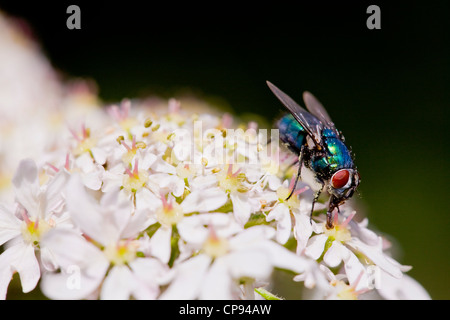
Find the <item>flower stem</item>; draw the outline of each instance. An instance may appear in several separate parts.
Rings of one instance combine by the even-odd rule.
[[[255,292],[262,296],[265,300],[283,300],[282,298],[277,296],[270,292],[262,288],[254,288]]]

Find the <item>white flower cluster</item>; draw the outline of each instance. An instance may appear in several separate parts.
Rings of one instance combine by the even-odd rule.
[[[358,223],[352,220],[354,213],[349,206],[343,206],[341,215],[335,214],[335,228],[327,229],[324,222],[324,214],[317,214],[310,220],[311,196],[306,193],[307,186],[298,186],[294,197],[286,200],[295,179],[285,180],[284,174],[288,161],[277,162],[279,152],[269,152],[276,143],[264,144],[254,125],[234,131],[227,129],[232,119],[229,115],[215,116],[204,112],[200,114],[183,111],[178,101],[170,100],[166,112],[138,106],[132,108],[129,100],[118,106],[108,107],[102,117],[76,126],[69,124],[69,136],[61,135],[61,147],[49,154],[47,163],[39,167],[30,159],[22,160],[12,180],[15,196],[15,204],[0,206],[0,243],[7,243],[6,249],[0,256],[0,295],[5,297],[9,280],[15,271],[19,273],[24,293],[33,290],[40,279],[42,292],[51,299],[79,299],[90,298],[113,299],[220,299],[255,298],[254,289],[268,282],[275,267],[295,273],[294,280],[303,282],[314,298],[356,298],[361,294],[374,290],[384,298],[407,297],[424,290],[403,273],[410,268],[401,265],[386,254],[386,243],[383,238],[366,228],[368,220]],[[295,241],[295,252],[284,246],[290,239]]]
[[[9,113],[10,125],[7,131],[0,130],[0,157],[6,160],[0,178],[9,182],[0,186],[0,278],[0,298],[5,298],[14,272],[19,274],[23,292],[30,292],[38,286],[45,296],[52,299],[244,299],[276,298],[264,289],[271,290],[271,276],[275,269],[291,272],[293,281],[302,283],[304,298],[328,299],[383,298],[387,299],[430,298],[425,290],[405,273],[411,267],[399,265],[389,254],[389,242],[367,228],[367,218],[359,223],[352,219],[355,213],[349,204],[342,206],[331,230],[326,227],[323,207],[318,204],[314,216],[310,219],[312,195],[306,184],[294,185],[296,168],[290,167],[294,156],[279,150],[277,138],[268,144],[267,131],[259,130],[255,123],[233,125],[234,118],[227,114],[218,114],[199,102],[190,103],[201,107],[195,111],[174,99],[164,103],[124,100],[121,104],[100,108],[90,99],[83,118],[77,94],[62,95],[57,94],[60,107],[39,110],[39,118],[27,112]],[[17,143],[34,150],[26,159],[18,160],[23,154],[13,148]],[[14,165],[17,169],[10,179],[5,178]],[[10,107],[1,106],[0,115],[6,114]],[[285,200],[294,186],[297,190],[290,199]]]

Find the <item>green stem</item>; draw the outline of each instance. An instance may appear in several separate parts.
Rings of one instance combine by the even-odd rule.
[[[282,298],[277,296],[270,292],[262,288],[254,288],[255,292],[259,294],[266,300],[283,300]]]

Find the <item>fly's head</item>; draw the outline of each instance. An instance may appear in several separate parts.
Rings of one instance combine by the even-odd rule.
[[[329,186],[328,190],[331,195],[329,206],[329,213],[335,208],[344,203],[344,202],[352,197],[360,182],[360,176],[359,172],[355,169],[340,169],[333,174],[330,180]]]

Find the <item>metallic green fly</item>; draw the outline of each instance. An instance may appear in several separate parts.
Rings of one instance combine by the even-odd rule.
[[[338,131],[322,104],[310,92],[304,92],[303,97],[307,110],[298,105],[294,100],[267,80],[268,87],[290,112],[278,121],[278,125],[281,141],[293,152],[298,155],[299,168],[294,187],[287,199],[291,197],[299,178],[309,184],[315,192],[311,212],[312,217],[314,206],[322,192],[326,190],[330,195],[327,207],[327,228],[333,228],[333,210],[341,205],[352,196],[360,182],[360,176],[353,161],[351,153],[345,144],[343,135]]]

